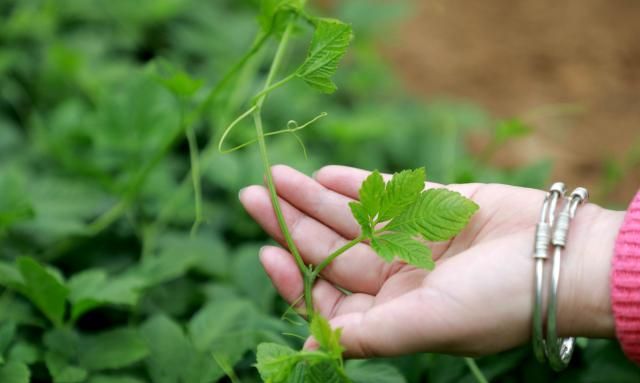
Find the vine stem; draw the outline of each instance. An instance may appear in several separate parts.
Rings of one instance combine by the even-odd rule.
[[[322,261],[311,273],[312,283],[319,275],[333,260],[365,239],[365,238],[362,234],[356,238],[350,241],[338,249]]]
[[[489,382],[480,369],[473,358],[465,357],[465,361],[468,367],[474,376],[477,382],[480,383],[489,383]]]
[[[261,158],[263,165],[268,189],[273,208],[280,228],[289,249],[292,254],[304,280],[304,292],[305,304],[307,312],[307,318],[311,319],[313,315],[313,304],[310,292],[311,288],[310,278],[311,270],[304,262],[296,246],[290,233],[280,206],[268,156],[264,134],[261,112],[263,104],[268,94],[267,90],[271,87],[278,70],[282,62],[294,24],[295,19],[291,16],[287,24],[278,46],[269,71],[263,90],[256,99],[253,115]]]
[[[269,86],[264,89],[254,97],[254,100],[258,100],[261,97],[267,94],[284,85],[296,77],[296,73],[294,73],[277,82]]]

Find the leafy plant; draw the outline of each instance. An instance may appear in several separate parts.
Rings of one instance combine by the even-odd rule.
[[[390,262],[397,258],[411,265],[421,268],[432,269],[434,265],[429,248],[416,236],[428,241],[442,241],[450,239],[461,231],[478,208],[476,204],[457,193],[443,189],[424,190],[425,168],[397,172],[386,184],[380,172],[375,171],[364,181],[359,192],[360,202],[349,203],[354,217],[361,227],[361,234],[330,254],[317,266],[305,264],[292,238],[281,210],[268,156],[262,117],[263,106],[268,95],[295,78],[301,79],[315,90],[324,93],[332,93],[338,89],[332,78],[353,37],[351,26],[338,20],[314,17],[305,12],[303,1],[264,1],[261,14],[262,30],[256,39],[261,43],[266,35],[274,34],[280,39],[262,90],[251,99],[251,106],[227,127],[219,143],[220,152],[236,150],[257,141],[273,208],[287,245],[294,257],[303,279],[306,315],[310,322],[310,332],[319,343],[319,351],[296,351],[276,344],[263,344],[259,346],[257,367],[263,379],[270,383],[298,381],[349,382],[342,360],[342,350],[339,342],[340,330],[332,331],[327,321],[314,312],[311,290],[319,275],[331,262],[357,244],[366,240],[385,261]],[[297,69],[281,80],[276,80],[290,37],[298,19],[303,19],[315,29],[306,59]],[[257,138],[225,151],[222,146],[227,136],[241,121],[249,116],[253,117]],[[274,132],[295,134],[301,127]]]
[[[309,55],[316,23],[301,1],[216,0],[119,0],[88,2],[84,0],[11,0],[0,3],[0,128],[0,382],[166,383],[261,382],[260,371],[254,367],[260,343],[276,344],[297,354],[304,338],[317,328],[281,320],[282,312],[289,312],[255,258],[267,235],[238,207],[237,189],[264,179],[259,149],[219,154],[217,143],[237,111],[252,107],[277,44],[281,44],[289,17],[297,18],[272,85],[291,77],[269,93],[261,114],[271,162],[285,162],[308,173],[327,163],[346,163],[366,169],[420,169],[428,164],[429,179],[440,183],[497,182],[539,188],[548,183],[549,160],[511,169],[495,167],[481,157],[525,132],[516,119],[495,118],[474,104],[448,100],[424,102],[408,95],[378,48],[382,40],[392,37],[390,24],[411,13],[409,1],[352,0],[334,3],[329,12],[350,24],[358,37],[350,41],[349,54],[335,60],[340,69],[327,78],[319,71],[297,72]],[[485,376],[495,382],[590,381],[637,382],[640,376],[613,341],[582,342],[567,373],[559,376],[535,363],[528,347],[476,360]],[[314,351],[322,360],[299,358],[295,370],[302,378],[310,371],[342,371],[354,383],[475,382],[463,358],[434,354],[418,354],[389,359],[340,361],[336,352],[326,348]],[[259,141],[254,129],[239,128],[250,121],[247,117],[226,136],[224,150]],[[472,135],[484,135],[490,143],[486,153],[472,153],[465,144]],[[372,238],[405,231],[425,253],[424,236],[406,227],[371,234]],[[341,91],[332,98],[320,90],[338,85]],[[299,148],[302,130],[307,151]]]

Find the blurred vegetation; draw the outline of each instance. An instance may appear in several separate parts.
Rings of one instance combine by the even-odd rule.
[[[222,155],[215,150],[217,138],[244,98],[256,89],[266,64],[258,58],[236,77],[232,87],[212,100],[206,96],[249,46],[257,25],[255,20],[257,0],[93,0],[5,0],[0,3],[0,287],[0,383],[45,382],[86,382],[95,383],[259,381],[254,364],[256,344],[269,339],[300,347],[300,340],[283,333],[301,334],[302,328],[280,317],[287,310],[258,264],[257,251],[267,238],[236,201],[239,188],[262,180],[257,147]],[[551,163],[544,160],[519,169],[501,170],[487,165],[496,149],[530,130],[516,118],[496,119],[474,105],[445,101],[426,104],[408,97],[378,52],[379,42],[389,37],[393,22],[407,13],[410,3],[348,0],[331,11],[354,26],[357,40],[336,80],[340,90],[333,98],[316,95],[295,84],[273,94],[265,115],[268,130],[283,129],[289,120],[307,121],[323,110],[329,115],[300,134],[308,148],[308,159],[293,136],[269,138],[273,163],[287,163],[309,173],[324,164],[337,163],[387,171],[426,166],[430,180],[442,182],[502,182],[533,187],[545,186]],[[640,371],[625,360],[614,341],[583,341],[570,370],[558,375],[535,363],[528,347],[477,360],[489,379],[501,382],[640,382]],[[370,368],[381,363],[396,365],[408,382],[472,382],[472,378],[462,358],[428,354],[366,362]],[[194,237],[189,234],[196,214],[187,127],[192,125],[202,180],[202,224]],[[488,146],[475,156],[466,149],[470,133],[487,136]],[[307,31],[299,31],[301,44],[288,54],[303,57]],[[236,131],[237,144],[252,138],[252,128]],[[612,168],[612,183],[618,171]]]

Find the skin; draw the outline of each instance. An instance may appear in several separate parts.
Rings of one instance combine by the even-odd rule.
[[[532,256],[534,233],[545,191],[494,184],[461,184],[445,186],[474,200],[480,207],[465,230],[449,242],[431,244],[436,265],[433,271],[420,270],[398,261],[386,263],[364,242],[337,258],[325,271],[313,290],[315,309],[330,320],[332,327],[343,329],[341,340],[349,357],[391,356],[419,352],[437,352],[473,356],[495,353],[527,343],[531,337],[534,266]],[[571,226],[567,247],[563,254],[559,291],[558,330],[560,336],[613,337],[615,333],[609,295],[609,273],[615,238],[625,213],[604,209],[591,203],[580,207]],[[306,263],[317,264],[330,253],[358,235],[360,230],[349,209],[348,202],[358,199],[358,190],[369,171],[340,166],[328,166],[321,169],[311,178],[289,167],[275,165],[272,170],[283,211],[294,240]],[[292,255],[281,247],[265,246],[260,253],[260,259],[267,273],[284,299],[291,303],[299,302],[304,285]],[[255,184],[240,191],[240,200],[249,214],[278,242],[284,243],[266,189]],[[426,183],[425,188],[444,187],[438,184]],[[353,293],[346,296],[336,285]],[[308,340],[306,347],[313,347],[313,340]]]

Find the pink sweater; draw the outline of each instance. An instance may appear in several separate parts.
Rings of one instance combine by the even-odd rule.
[[[617,238],[612,268],[611,285],[611,298],[613,311],[615,319],[616,335],[626,355],[636,363],[640,363],[640,191],[631,203]]]

